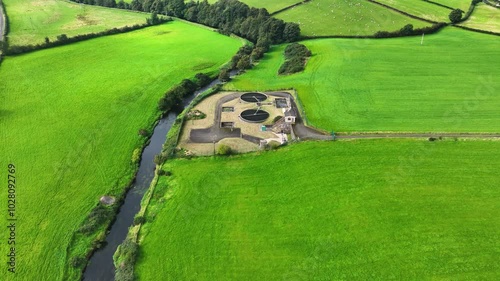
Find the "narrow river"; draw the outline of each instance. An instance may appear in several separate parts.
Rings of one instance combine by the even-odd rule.
[[[178,114],[170,111],[168,115],[161,119],[155,128],[149,144],[143,151],[141,160],[138,172],[132,188],[127,193],[123,204],[120,208],[115,220],[106,238],[105,246],[94,252],[83,274],[83,280],[88,281],[114,281],[115,269],[113,262],[113,256],[119,244],[121,244],[127,235],[129,227],[133,225],[133,219],[140,209],[140,203],[144,195],[151,183],[154,176],[155,165],[153,161],[155,155],[160,153],[167,134],[174,122]],[[192,95],[184,98],[183,103],[185,107],[200,93],[221,82],[217,78],[207,86],[199,90]]]

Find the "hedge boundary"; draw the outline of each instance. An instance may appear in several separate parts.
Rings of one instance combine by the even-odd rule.
[[[9,46],[9,43],[4,47],[5,51],[5,55],[13,56],[28,53],[39,50],[71,44],[110,35],[113,35],[125,33],[138,30],[172,21],[174,19],[170,18],[166,18],[160,19],[158,23],[146,23],[141,25],[137,24],[132,26],[127,26],[119,28],[114,28],[99,32],[95,33],[90,33],[78,35],[64,39],[59,39],[55,41],[52,41],[34,45],[17,45]],[[61,34],[60,36],[65,36],[65,34]]]
[[[296,3],[291,5],[278,10],[272,13],[270,13],[270,16],[274,16],[275,15],[283,12],[293,8],[307,3],[313,1],[311,0],[305,0],[298,3]]]

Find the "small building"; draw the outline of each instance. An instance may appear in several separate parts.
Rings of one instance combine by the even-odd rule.
[[[285,122],[285,123],[290,124],[295,124],[296,119],[296,115],[294,111],[291,109],[288,110],[284,112],[285,118],[284,116]]]

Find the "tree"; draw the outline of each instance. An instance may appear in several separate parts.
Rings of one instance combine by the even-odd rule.
[[[218,77],[218,79],[222,82],[228,82],[230,79],[230,74],[228,69],[222,69]]]
[[[184,0],[171,0],[168,6],[169,10],[171,14],[177,17],[183,17],[185,10],[185,4]]]
[[[283,40],[286,42],[292,42],[298,40],[300,35],[300,28],[298,24],[297,23],[293,23],[287,22],[285,25],[283,33]]]
[[[456,23],[460,22],[462,18],[462,14],[465,12],[460,9],[455,9],[449,14],[449,18],[452,23]]]
[[[239,71],[251,68],[250,57],[249,55],[243,55],[238,62],[236,66]]]
[[[197,73],[195,76],[196,82],[198,86],[198,87],[202,87],[209,84],[211,81],[211,77],[203,73]]]

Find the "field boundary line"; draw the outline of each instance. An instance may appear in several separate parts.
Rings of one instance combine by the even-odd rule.
[[[408,17],[424,21],[429,23],[438,24],[438,22],[420,17],[403,11],[390,6],[379,2],[374,0],[367,0],[367,1],[381,6],[399,13]]]
[[[305,0],[298,3],[293,4],[289,6],[285,7],[274,12],[269,14],[270,16],[274,16],[275,15],[283,12],[293,8],[307,3],[313,1],[311,0]]]
[[[460,28],[465,30],[480,33],[487,34],[489,35],[500,36],[500,33],[498,32],[491,31],[478,29],[473,28],[464,26],[462,25],[451,25],[454,27]]]
[[[426,2],[442,7],[448,9],[453,10],[456,9],[449,6],[439,3],[429,0],[424,0],[422,1]]]
[[[500,9],[500,6],[498,6],[488,0],[483,0],[483,4],[484,2],[485,4],[495,8]]]

